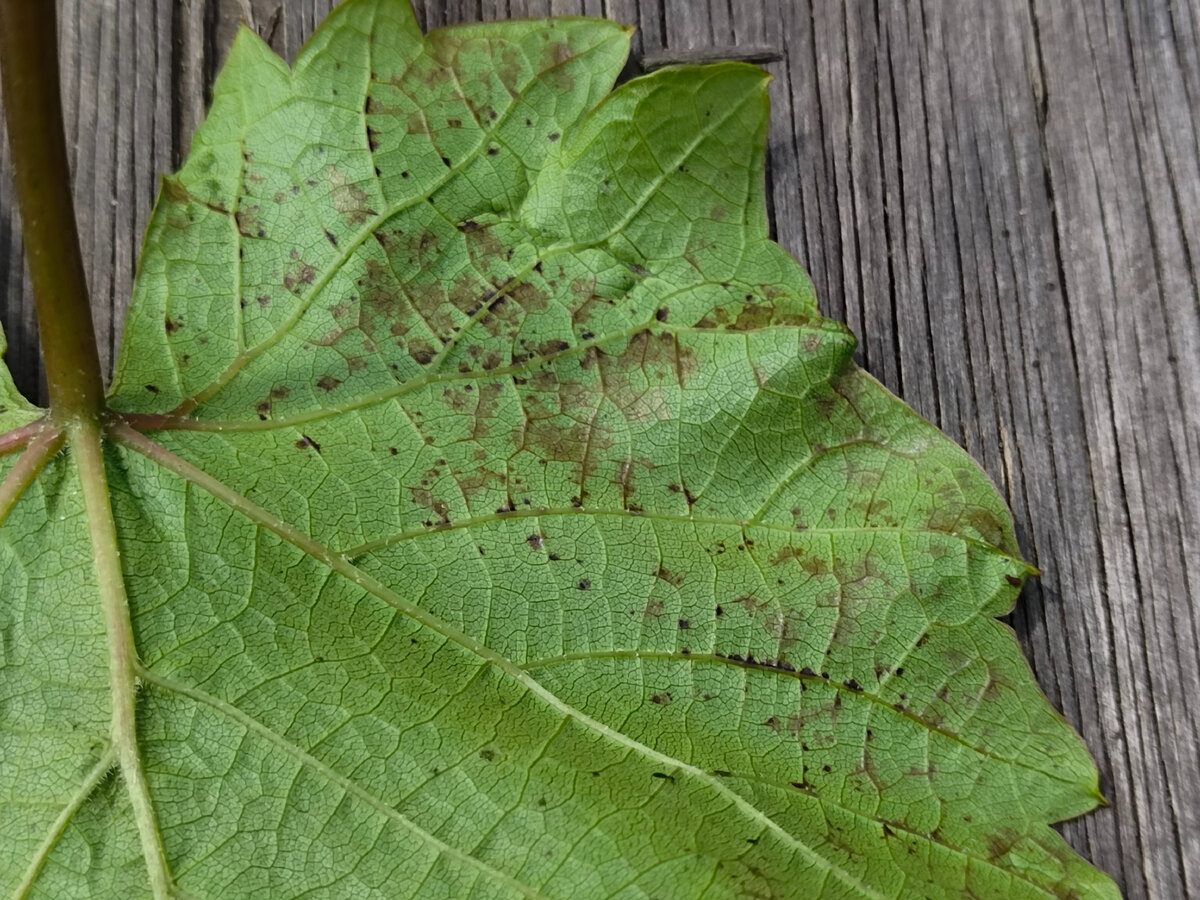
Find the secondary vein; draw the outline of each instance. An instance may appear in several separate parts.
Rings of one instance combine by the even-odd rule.
[[[347,793],[370,806],[378,812],[416,834],[438,850],[476,869],[527,897],[540,898],[543,894],[465,852],[444,842],[418,825],[386,802],[363,788],[322,761],[276,733],[232,704],[191,686],[180,683],[139,665],[138,672],[144,681],[170,692],[185,696],[222,714],[272,744],[303,765],[315,771]]]
[[[84,781],[68,801],[54,821],[49,832],[39,847],[24,874],[13,895],[14,900],[24,900],[29,894],[41,873],[50,855],[75,815],[110,771],[116,762],[116,751],[111,745],[96,763]]]
[[[0,484],[0,525],[3,525],[15,504],[37,477],[47,462],[61,449],[64,439],[64,433],[60,430],[47,430],[34,437]]]

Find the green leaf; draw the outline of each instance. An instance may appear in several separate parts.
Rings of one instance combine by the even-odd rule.
[[[1004,503],[975,463],[851,362],[852,336],[817,312],[809,279],[767,235],[762,171],[768,111],[763,71],[739,64],[667,69],[609,92],[625,61],[629,32],[604,21],[569,19],[462,26],[423,35],[401,0],[350,0],[329,17],[289,69],[246,29],[238,35],[184,169],[165,180],[149,229],[101,441],[83,424],[62,435],[0,380],[2,438],[0,502],[0,891],[26,897],[618,897],[977,898],[1116,897],[1113,883],[1075,855],[1047,824],[1088,811],[1099,801],[1096,769],[1081,742],[1041,695],[1010,631],[1000,623],[1026,575]]]

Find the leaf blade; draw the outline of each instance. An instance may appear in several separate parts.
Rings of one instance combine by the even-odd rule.
[[[1079,740],[1044,701],[1010,633],[998,624],[1026,575],[1006,507],[978,466],[852,363],[853,337],[818,314],[809,280],[767,236],[761,171],[768,114],[763,73],[741,64],[665,70],[606,94],[623,61],[629,32],[606,23],[572,19],[457,27],[421,37],[406,3],[353,0],[336,11],[288,69],[247,30],[239,36],[187,165],[165,185],[149,231],[113,396],[107,473],[139,658],[139,753],[177,888],[193,896],[777,895],[782,896],[1113,896],[1112,884],[1068,850],[1046,824],[1096,805],[1096,770]],[[79,863],[80,843],[55,843],[43,884],[89,896],[128,876],[128,829],[113,828],[111,864],[58,884]],[[2,543],[17,568],[47,552],[33,496],[23,498]],[[131,821],[116,779],[79,806],[80,823]],[[42,605],[58,586],[50,576],[29,598]]]

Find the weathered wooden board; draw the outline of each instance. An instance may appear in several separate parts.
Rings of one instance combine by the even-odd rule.
[[[564,14],[604,15],[639,26],[637,52],[678,54],[694,48],[778,46],[769,189],[776,236],[809,267],[828,313],[846,320],[862,338],[863,364],[980,459],[1011,500],[1025,551],[1046,573],[1027,590],[1012,620],[1046,692],[1084,736],[1098,759],[1110,808],[1062,828],[1073,845],[1114,875],[1131,898],[1181,898],[1200,894],[1200,160],[1200,9],[1193,0],[969,0],[959,3],[864,0],[416,0],[428,28],[469,19]],[[204,108],[206,91],[239,19],[245,18],[283,54],[291,55],[331,5],[326,0],[59,0],[63,77],[79,213],[97,323],[111,356],[158,175],[176,164]],[[11,365],[25,389],[38,392],[34,330],[11,192],[0,179],[0,313],[9,332]]]

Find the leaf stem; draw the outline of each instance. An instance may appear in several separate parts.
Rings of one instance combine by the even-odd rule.
[[[112,710],[111,739],[134,813],[154,900],[167,900],[171,895],[171,875],[138,748],[136,713],[138,685],[137,674],[137,654],[122,571],[115,523],[110,503],[99,420],[91,418],[76,420],[69,429],[69,440],[78,468],[107,633]]]
[[[9,144],[12,152],[14,180],[23,226],[23,236],[37,314],[52,412],[62,423],[84,418],[97,418],[104,405],[104,388],[84,269],[80,252],[65,142],[60,92],[55,4],[36,0],[0,0],[0,65]]]

